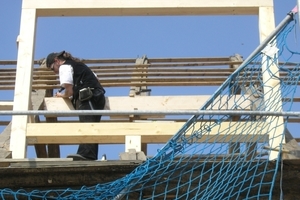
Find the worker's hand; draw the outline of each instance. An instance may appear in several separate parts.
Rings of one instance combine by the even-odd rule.
[[[63,97],[63,94],[58,92],[55,94],[55,97]]]

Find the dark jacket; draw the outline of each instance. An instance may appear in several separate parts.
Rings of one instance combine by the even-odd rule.
[[[91,87],[89,88],[100,89],[105,95],[105,91],[104,89],[99,82],[98,78],[95,75],[88,66],[81,62],[77,62],[72,60],[66,60],[64,64],[67,64],[72,66],[74,72],[73,77],[73,99],[76,100],[78,99],[79,94],[79,90],[83,89],[84,88]]]

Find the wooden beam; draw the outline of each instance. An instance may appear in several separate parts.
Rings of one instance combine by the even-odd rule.
[[[160,110],[164,111],[169,110],[196,110],[200,108],[210,97],[210,95],[190,95],[186,96],[140,96],[130,97],[124,96],[106,97],[106,101],[105,110],[127,111],[128,110]],[[220,101],[219,105],[223,105],[227,104],[227,108],[223,107],[218,107],[217,105],[213,108],[218,110],[223,109],[228,109],[232,107],[236,104],[238,104],[240,109],[245,110],[250,110],[251,103],[248,96],[236,95],[234,99],[228,98],[227,100],[226,96],[223,96],[222,101]],[[70,100],[66,99],[53,97],[43,99],[45,100],[45,110],[53,111],[57,110],[58,111],[74,110]]]
[[[219,85],[223,83],[233,71],[233,69],[220,69],[220,67],[207,69],[203,68],[181,68],[171,67],[167,69],[165,68],[155,68],[150,64],[147,71],[147,77],[141,78],[140,77],[145,75],[145,69],[136,69],[137,73],[136,71],[133,75],[133,69],[129,68],[126,66],[120,66],[116,69],[106,69],[102,66],[98,66],[97,68],[93,67],[93,70],[101,80],[101,84],[106,87],[112,87],[133,86],[137,85],[138,87],[145,86],[169,86],[196,85],[200,86],[209,85]],[[35,70],[33,76],[32,88],[39,89],[35,86],[46,88],[52,87],[58,88],[59,86],[58,76],[46,69],[46,71],[39,71]],[[0,89],[8,89],[8,87],[14,90],[15,78],[15,73],[7,72],[4,70],[0,70]],[[287,76],[287,72],[282,72],[279,76]],[[132,81],[133,77],[137,81],[135,85]]]
[[[195,15],[258,15],[258,7],[273,6],[273,0],[249,0],[245,1],[235,0],[217,0],[213,1],[201,0],[150,0],[152,1],[144,0],[132,0],[128,1],[124,0],[118,0],[114,1],[106,0],[78,0],[71,3],[66,0],[50,0],[46,1],[34,0],[23,0],[23,9],[37,9],[38,16],[150,16]]]
[[[13,102],[11,101],[0,101],[0,110],[12,110],[13,108]]]
[[[141,143],[165,143],[186,123],[180,122],[145,122],[109,123],[100,123],[60,123],[55,125],[46,123],[30,124],[27,125],[27,140],[28,144],[73,144],[88,143],[111,144],[125,144],[125,136],[141,136]],[[253,141],[260,142],[266,141],[268,137],[267,131],[269,127],[265,123],[257,122],[241,122],[237,123],[231,122],[224,122],[219,125],[212,127],[209,134],[203,135],[197,142],[220,142],[224,143],[229,142],[249,142]],[[201,121],[195,124],[195,130],[199,129],[201,125]],[[192,132],[190,131],[185,135],[189,136]],[[235,135],[230,135],[231,131]]]
[[[273,102],[266,104],[264,110],[278,112],[282,112],[282,100],[280,88],[280,82],[278,78],[279,76],[280,78],[278,66],[274,63],[276,61],[275,57],[277,57],[277,52],[273,55],[268,55],[264,54],[262,58],[263,85],[264,99],[265,102]],[[272,149],[276,149],[281,147],[282,143],[285,143],[284,134],[284,122],[282,116],[274,116],[272,117],[268,117],[267,119],[271,127],[270,132],[270,139],[269,144]],[[259,21],[260,39],[261,43],[275,28],[274,13],[273,7],[265,7],[259,9]],[[278,151],[271,151],[268,159],[273,160],[278,158]],[[269,57],[275,59],[273,64],[268,61]]]
[[[33,64],[33,59],[35,42],[36,22],[36,9],[22,9],[21,17],[20,34],[18,37],[18,52],[17,73],[15,86],[14,101],[14,105],[13,110],[24,111],[29,110],[29,106],[31,102],[31,96]],[[12,152],[12,158],[25,158],[26,152],[26,128],[28,120],[28,116],[19,116],[13,115],[12,120],[10,149]]]
[[[145,55],[141,57],[143,58],[137,58],[136,61],[134,70],[132,73],[132,78],[133,80],[139,77],[143,79],[147,78],[148,72],[148,66],[149,62],[147,56]],[[125,152],[129,152],[129,149],[135,149],[137,153],[138,152],[143,151],[147,156],[147,143],[141,143],[141,137],[139,136],[125,136]],[[147,86],[135,87],[137,86],[131,86],[129,93],[129,97],[144,96],[150,96],[151,92],[150,88],[149,91]],[[147,116],[143,116],[131,115],[129,117],[129,121],[131,122],[138,119],[138,120],[143,119],[147,120]],[[155,118],[164,118],[164,115],[159,116],[158,114]],[[137,81],[132,81],[133,84]],[[113,119],[113,116],[109,117]],[[140,71],[143,70],[142,74]]]
[[[33,90],[31,93],[32,106],[32,110],[39,110],[43,109],[43,102],[46,92],[45,90]],[[35,144],[34,147],[36,152],[36,156],[39,158],[47,158],[48,156],[46,146],[43,144]],[[33,123],[39,123],[40,121],[40,117],[37,115],[33,117],[34,119]]]

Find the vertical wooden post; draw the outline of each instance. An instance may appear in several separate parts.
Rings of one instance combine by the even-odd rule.
[[[238,142],[230,142],[229,145],[229,149],[228,153],[230,154],[235,153],[240,153],[240,143]],[[235,85],[231,90],[232,95],[236,95],[241,93],[241,90],[239,85]],[[232,61],[240,61],[242,62],[243,60],[242,56],[241,56],[238,54],[235,55],[230,57],[229,60]],[[230,117],[232,117],[232,121],[238,121],[240,120],[240,116],[234,116],[234,115]],[[236,64],[228,66],[233,69],[237,69],[240,65]]]
[[[269,67],[266,62],[267,56],[265,55],[262,59],[262,67],[264,87],[264,102],[277,102],[271,105],[277,105],[277,107],[272,106],[266,103],[265,108],[267,111],[271,111],[278,112],[282,111],[282,99],[280,93],[280,83],[277,77],[280,77],[278,68],[276,64],[273,64]],[[259,7],[259,23],[260,41],[262,41],[275,29],[274,12],[273,7]],[[284,133],[283,117],[281,116],[275,117],[277,116],[267,117],[268,122],[270,125],[269,137],[270,139],[269,144],[272,149],[279,148],[284,140],[284,136],[283,131]],[[269,158],[271,160],[278,158],[278,151],[271,151]],[[278,94],[275,97],[274,93]],[[269,68],[267,72],[267,68]],[[273,74],[273,76],[270,75]]]
[[[150,91],[148,90],[147,86],[131,86],[129,96],[134,98],[136,96],[148,96],[150,95]],[[139,78],[147,77],[147,72],[148,66],[144,64],[148,64],[148,60],[146,56],[141,57],[143,58],[137,58],[136,63],[136,68],[134,68],[138,71],[134,72],[133,71],[133,75],[136,73],[138,74],[141,73],[140,69],[146,70],[142,72],[146,75]],[[140,151],[143,151],[146,156],[147,154],[147,144],[145,143],[141,144],[140,145]],[[130,116],[130,121],[132,121],[135,119],[137,119],[137,116]],[[133,80],[139,77],[133,76],[132,78]],[[138,137],[136,140],[136,142],[141,141]],[[137,81],[138,84],[141,81]],[[135,81],[132,82],[135,83]],[[125,149],[126,151],[128,150],[126,149]],[[137,150],[136,150],[137,152],[139,151]],[[146,66],[141,66],[144,65]],[[126,144],[125,145],[126,147]]]
[[[48,157],[47,154],[46,146],[43,144],[36,144],[34,145],[36,153],[36,154],[38,158],[46,158]],[[37,115],[35,116],[29,116],[30,122],[31,123],[39,123],[40,121],[39,116]],[[39,95],[34,96],[34,92],[32,92],[31,97],[32,104],[36,103],[40,103],[40,102],[37,102],[40,97]],[[38,107],[37,109],[37,105],[32,105],[32,110],[38,109],[39,110],[41,106],[40,104]],[[36,92],[37,94],[40,92]],[[42,101],[41,104],[43,104],[43,102]],[[43,93],[42,91],[41,93]],[[44,98],[44,95],[43,96]]]
[[[14,102],[13,111],[25,111],[29,109],[31,98],[32,83],[33,61],[35,39],[36,25],[36,9],[22,9],[21,18],[20,30],[20,34],[18,37],[18,44],[19,48],[18,51],[16,77],[14,98]],[[28,120],[28,116],[24,115],[22,116],[20,115],[16,116],[12,116],[11,138],[10,149],[12,152],[12,158],[25,158],[26,152],[26,131]]]
[[[129,149],[134,149],[137,151],[135,152],[140,152],[141,150],[141,137],[140,135],[138,136],[125,136],[125,152],[129,152]]]

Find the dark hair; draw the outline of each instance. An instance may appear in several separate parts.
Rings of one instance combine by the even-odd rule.
[[[77,62],[81,62],[81,59],[77,58],[78,57],[73,57],[71,54],[71,53],[63,51],[63,53],[59,56],[57,57],[60,59],[68,60],[72,60]]]
[[[73,57],[70,53],[65,51],[62,51],[58,53],[54,52],[49,54],[46,59],[46,64],[47,68],[50,68],[51,66],[54,62],[55,58],[57,58],[63,60],[73,60],[77,62],[81,62],[81,60],[79,58],[75,57]]]

